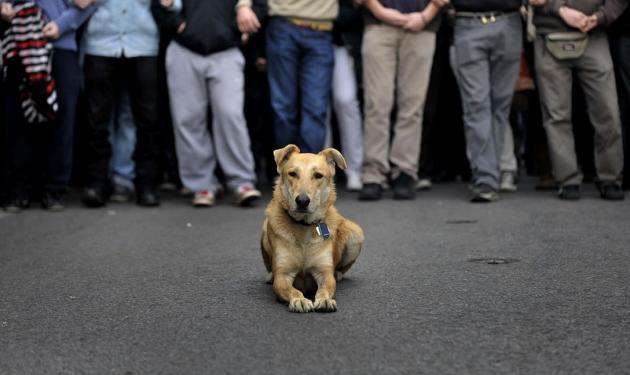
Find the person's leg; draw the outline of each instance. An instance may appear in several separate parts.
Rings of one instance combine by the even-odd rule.
[[[349,166],[345,172],[349,180],[355,180],[350,188],[360,189],[360,179],[363,155],[363,136],[361,111],[357,94],[357,86],[356,77],[354,73],[354,63],[349,51],[346,47],[335,47],[335,63],[333,73],[332,88],[332,99],[334,111],[339,125],[339,129],[342,152]]]
[[[87,104],[87,114],[88,130],[86,140],[88,144],[87,155],[87,187],[98,189],[102,195],[108,186],[109,164],[112,152],[109,140],[109,131],[108,127],[113,110],[114,98],[120,83],[119,59],[86,55],[84,63],[85,85],[85,93]],[[94,202],[94,205],[101,205],[105,202]]]
[[[397,49],[398,29],[387,25],[368,25],[365,30],[362,50],[364,81],[364,145],[363,178],[364,184],[382,184],[386,182],[390,169],[389,159],[390,141],[390,118],[394,100],[397,57]]]
[[[251,150],[250,140],[244,115],[244,59],[240,51],[236,47],[209,56],[210,63],[206,78],[209,82],[209,94],[213,117],[213,130],[214,146],[218,160],[226,177],[228,189],[236,193],[241,186],[248,185],[253,188],[256,180],[254,159]]]
[[[157,57],[140,57],[126,60],[127,68],[127,78],[130,102],[136,128],[136,145],[133,156],[136,172],[135,184],[137,189],[138,204],[151,206],[159,204],[154,190],[158,180],[159,134],[157,93],[158,89],[157,62]],[[144,202],[145,198],[152,202]],[[144,193],[151,196],[143,197]]]
[[[272,18],[267,26],[266,37],[266,49],[268,65],[267,64],[271,104],[274,115],[274,130],[276,147],[280,148],[292,143],[299,144],[299,130],[297,106],[298,102],[298,85],[300,54],[295,38],[296,29],[285,20],[278,18]]]
[[[332,41],[332,35],[328,32],[324,32],[302,29],[298,39],[302,53],[300,72],[301,120],[300,129],[300,142],[298,146],[305,152],[317,153],[324,148],[326,133],[326,122],[330,101],[332,76],[334,64],[334,57]]]
[[[614,60],[617,79],[617,83],[622,121],[622,130],[624,150],[624,179],[623,184],[625,189],[630,189],[630,31],[626,31],[614,36],[611,48]]]
[[[623,151],[619,108],[612,60],[610,54],[608,39],[604,36],[591,36],[585,55],[576,62],[578,78],[582,86],[586,101],[590,120],[595,130],[595,158],[598,180],[603,183],[619,183],[623,169]]]
[[[176,150],[179,163],[179,171],[182,182],[185,187],[195,192],[208,191],[214,193],[218,187],[215,183],[214,175],[216,166],[216,159],[208,128],[208,106],[209,102],[206,79],[202,71],[198,70],[195,63],[201,64],[202,57],[193,53],[176,42],[171,42],[168,48],[166,58],[166,66],[171,108],[175,132]]]
[[[498,189],[499,168],[497,153],[493,136],[489,57],[487,52],[490,35],[484,24],[475,19],[456,19],[454,44],[451,55],[451,61],[460,92],[462,101],[466,143],[466,149],[472,172],[474,185],[487,185],[493,189]]]
[[[557,60],[546,50],[543,37],[537,37],[535,44],[535,56],[537,80],[540,95],[543,123],[547,136],[554,177],[561,186],[570,185],[580,185],[582,181],[582,174],[578,168],[575,147],[571,118],[572,104],[572,66],[570,62]]]
[[[396,178],[401,172],[416,180],[420,153],[423,113],[435,48],[435,33],[429,32],[409,33],[407,32],[403,34],[398,52],[397,99],[397,114],[390,154],[390,160],[393,164],[391,177]]]
[[[506,176],[501,178],[501,190],[514,191],[515,187],[513,179],[517,170],[517,161],[514,149],[514,139],[510,121],[510,113],[512,105],[515,87],[519,76],[522,48],[522,23],[519,13],[500,18],[493,26],[496,30],[494,44],[490,58],[490,75],[493,124],[493,138],[499,162],[499,172],[507,172]]]
[[[130,103],[128,90],[125,84],[121,86],[116,103],[116,109],[112,118],[111,144],[112,144],[111,174],[113,185],[111,201],[125,202],[130,200],[134,189],[135,169],[133,158],[133,154],[136,143],[136,127],[134,121]]]

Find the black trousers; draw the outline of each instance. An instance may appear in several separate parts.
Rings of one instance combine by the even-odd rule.
[[[622,117],[622,129],[624,145],[624,187],[630,190],[630,31],[626,31],[618,34],[612,35],[611,40],[611,50],[615,65],[621,113]]]
[[[55,49],[52,62],[52,75],[55,80],[59,109],[55,120],[44,123],[29,123],[24,119],[18,92],[19,80],[10,71],[6,83],[5,112],[6,120],[8,180],[9,193],[14,196],[27,196],[31,194],[34,187],[49,192],[63,192],[67,187],[72,169],[73,138],[81,72],[78,62],[78,54],[74,51]]]
[[[84,65],[88,128],[87,137],[87,186],[104,188],[108,188],[109,164],[112,153],[108,127],[119,85],[127,84],[130,102],[136,128],[136,145],[133,156],[136,170],[136,186],[153,186],[157,183],[159,147],[158,98],[158,57],[115,58],[86,55]]]

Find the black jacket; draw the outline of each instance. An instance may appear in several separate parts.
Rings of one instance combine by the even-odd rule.
[[[160,4],[160,0],[152,0],[152,12],[156,22],[164,32],[174,35],[174,39],[183,46],[201,55],[208,55],[241,45],[241,36],[236,25],[236,12],[235,7],[238,0],[183,0],[182,11],[178,13],[164,9]],[[253,0],[253,9],[261,22],[267,13],[266,0]],[[182,22],[186,22],[186,28],[181,34],[177,34],[176,30]]]
[[[452,0],[451,2],[456,11],[469,12],[482,12],[501,11],[506,12],[519,10],[520,6],[523,5],[523,0]]]

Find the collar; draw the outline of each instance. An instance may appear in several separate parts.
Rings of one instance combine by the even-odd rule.
[[[294,217],[290,215],[288,211],[286,209],[284,210],[287,216],[295,223],[299,224],[303,226],[310,226],[318,224],[320,222],[316,222],[308,223],[307,221],[303,220],[296,220]]]
[[[331,237],[330,236],[330,231],[328,227],[324,222],[320,221],[309,223],[303,220],[298,220],[294,219],[285,209],[285,212],[293,222],[303,226],[308,227],[314,226],[316,230],[318,236],[322,237],[325,241],[326,240]]]

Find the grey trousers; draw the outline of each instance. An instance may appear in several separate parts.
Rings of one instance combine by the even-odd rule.
[[[417,33],[407,32],[401,28],[383,24],[366,25],[362,49],[364,81],[365,88],[364,93],[365,102],[363,183],[385,183],[389,174],[395,179],[401,172],[417,179],[420,150],[423,113],[435,48],[436,36],[434,32],[422,31]],[[393,130],[393,138],[390,143],[391,129],[391,113],[395,101],[397,103],[398,111]]]
[[[348,164],[348,168],[345,174],[355,174],[360,177],[363,158],[363,123],[358,95],[358,91],[354,68],[354,61],[348,48],[340,46],[334,46],[335,63],[332,80],[332,103],[339,127],[341,150]],[[329,115],[327,126],[326,147],[331,147],[332,143],[332,135],[331,120]]]
[[[556,59],[545,49],[543,36],[538,36],[535,42],[535,52],[537,79],[540,94],[544,128],[547,133],[554,176],[559,185],[579,185],[584,177],[578,167],[572,126],[572,87],[574,70],[583,89],[586,98],[588,114],[595,131],[595,164],[599,181],[611,182],[620,180],[623,166],[623,150],[621,132],[620,116],[613,65],[607,37],[603,33],[590,36],[585,54],[579,59],[561,61]]]
[[[477,18],[456,18],[455,27],[454,44],[451,50],[451,62],[458,84],[462,100],[468,159],[471,165],[474,184],[487,184],[497,189],[499,184],[500,172],[500,161],[504,138],[506,134],[505,128],[509,126],[509,115],[514,91],[518,76],[522,45],[522,21],[518,12],[508,15],[497,17],[495,22],[484,24]]]
[[[235,190],[243,184],[251,184],[255,183],[254,161],[250,146],[250,140],[243,112],[244,98],[244,59],[237,47],[206,56],[199,55],[173,41],[168,47],[166,57],[166,66],[171,108],[175,131],[176,151],[178,159],[180,175],[184,186],[194,191],[214,191],[218,188],[215,173],[217,159],[225,174],[229,190]],[[212,112],[212,140],[208,127],[208,105]]]

